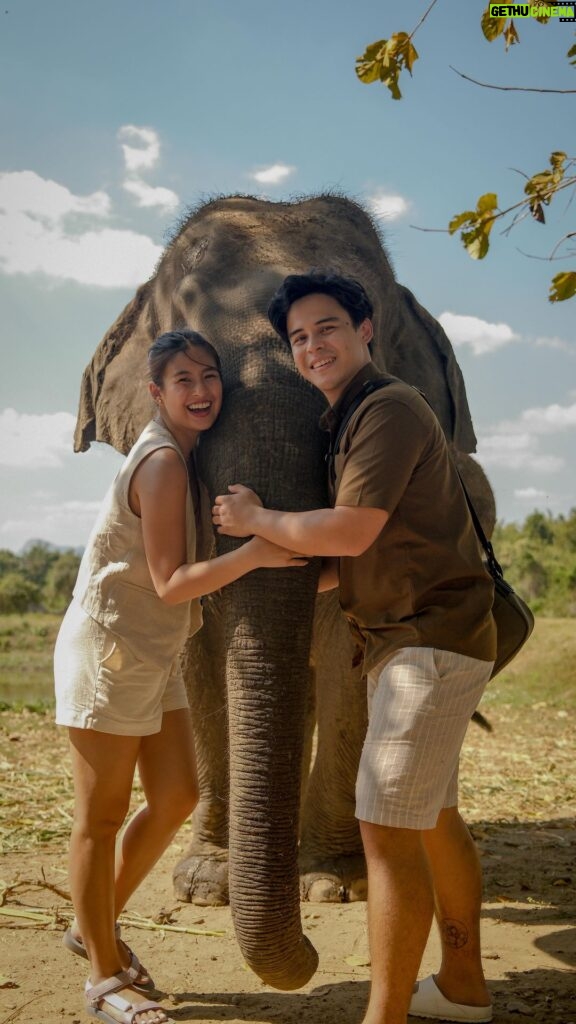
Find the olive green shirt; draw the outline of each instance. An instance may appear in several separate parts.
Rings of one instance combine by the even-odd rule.
[[[335,435],[346,412],[366,381],[385,378],[391,382],[367,397],[351,417],[342,436],[334,462],[333,501],[336,506],[379,508],[389,513],[389,520],[372,545],[361,556],[340,558],[340,604],[356,634],[361,634],[364,646],[364,668],[367,672],[394,652],[406,646],[439,648],[490,662],[495,658],[496,632],[492,616],[493,588],[458,474],[439,423],[424,397],[414,388],[370,365],[362,368],[333,409],[324,414],[321,423]]]

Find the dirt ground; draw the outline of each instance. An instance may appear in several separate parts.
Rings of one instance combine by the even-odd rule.
[[[470,726],[461,771],[461,806],[477,842],[486,876],[482,919],[484,963],[495,1006],[495,1022],[510,1024],[526,1019],[539,1024],[576,1024],[576,856],[574,750],[576,724],[568,712],[537,704],[527,710],[504,706],[490,710],[493,733]],[[186,827],[132,902],[122,932],[154,976],[175,1022],[261,1024],[272,1022],[319,1024],[357,1024],[367,998],[369,973],[364,904],[302,905],[303,926],[320,953],[319,971],[303,990],[283,994],[263,985],[244,965],[235,937],[228,908],[204,908],[175,902],[170,874],[188,840]],[[65,736],[52,725],[48,715],[6,712],[0,714],[0,765],[3,777],[0,834],[4,851],[0,869],[0,1023],[55,1024],[87,1021],[81,996],[87,965],[64,949],[60,938],[72,914],[67,889],[65,854],[71,807]],[[438,942],[433,933],[422,964],[421,977],[438,968]]]

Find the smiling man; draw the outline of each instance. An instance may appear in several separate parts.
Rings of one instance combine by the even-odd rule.
[[[457,808],[458,760],[467,725],[491,674],[496,638],[491,611],[493,591],[458,476],[441,427],[425,399],[416,389],[378,370],[371,360],[372,305],[360,282],[327,271],[288,276],[270,304],[269,317],[274,328],[291,347],[297,371],[324,394],[330,407],[322,419],[332,438],[331,488],[334,507],[296,513],[265,509],[254,492],[238,484],[216,499],[212,518],[220,532],[239,537],[255,534],[300,552],[324,557],[320,589],[338,585],[342,609],[364,645],[364,667],[368,682],[369,725],[358,772],[356,806],[368,868],[368,919],[372,972],[370,999],[362,1024],[405,1024],[408,1012],[435,1019],[486,1022],[493,1016],[482,968],[480,946],[481,871],[474,844]],[[439,973],[414,986],[435,909],[442,942],[442,962]]]

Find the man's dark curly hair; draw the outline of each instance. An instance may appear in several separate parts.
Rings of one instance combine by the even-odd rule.
[[[373,306],[362,284],[353,278],[341,275],[334,271],[314,269],[305,274],[295,274],[287,276],[273,297],[268,308],[268,317],[274,329],[284,341],[289,342],[287,331],[287,315],[293,303],[310,294],[322,293],[331,296],[346,310],[354,326],[358,327],[366,318],[371,319],[373,314]]]

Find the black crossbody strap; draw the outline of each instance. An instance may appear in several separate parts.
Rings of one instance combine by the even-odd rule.
[[[496,558],[492,544],[487,538],[480,522],[460,473],[456,467],[474,526],[478,537],[486,554],[488,569],[493,578],[499,577],[503,579],[503,570]]]
[[[366,381],[359,393],[352,402],[346,411],[341,421],[335,437],[331,442],[329,450],[325,457],[328,464],[330,478],[333,484],[335,477],[335,457],[339,450],[340,443],[343,435],[353,415],[362,404],[366,398],[374,392],[393,382],[392,380],[379,379]]]
[[[369,395],[393,382],[393,380],[377,379],[367,381],[360,392],[347,409],[341,422],[334,440],[330,445],[326,458],[328,464],[331,482],[334,483],[335,477],[335,457],[339,450],[339,446],[343,435],[353,415]],[[486,536],[471,500],[461,474],[454,462],[454,467],[458,475],[476,533],[486,555],[488,569],[493,578],[499,577],[503,581],[503,570],[496,558],[492,544]],[[415,388],[431,408],[431,404],[424,393],[419,388]]]

